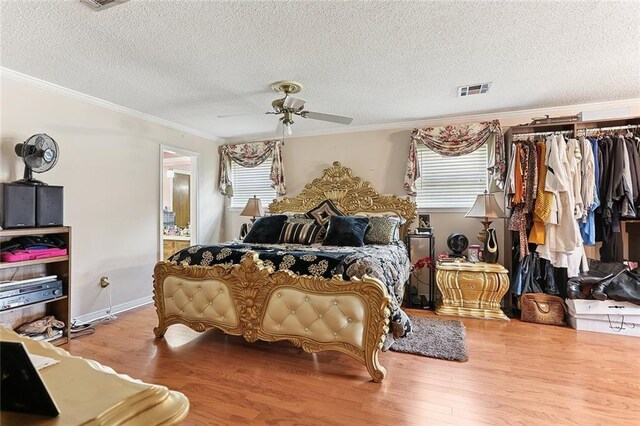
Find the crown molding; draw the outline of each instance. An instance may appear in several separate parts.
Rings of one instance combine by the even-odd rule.
[[[185,133],[200,137],[218,143],[225,143],[224,139],[214,135],[154,116],[95,97],[52,83],[0,66],[0,75],[9,79],[26,83],[33,86],[59,94],[97,106],[155,124],[166,127]]]
[[[378,124],[355,126],[346,126],[342,128],[316,130],[301,132],[285,138],[285,140],[303,137],[307,137],[386,130],[412,129],[418,127],[433,127],[448,124],[455,124],[495,119],[498,114],[501,121],[523,119],[530,122],[531,117],[540,116],[547,114],[551,115],[566,114],[566,108],[576,109],[576,113],[583,110],[590,110],[625,107],[640,106],[640,98],[632,98],[630,99],[600,102],[596,103],[577,104],[530,109],[516,110],[500,109],[489,112],[477,113],[464,115],[454,114],[443,115],[421,120],[405,121]],[[273,132],[267,132],[225,138],[226,143],[248,142],[269,139],[273,139]],[[442,120],[448,120],[445,124]]]
[[[386,130],[411,129],[417,127],[425,127],[442,125],[444,119],[448,120],[447,124],[481,121],[494,119],[497,114],[501,120],[514,120],[518,119],[529,120],[534,116],[548,114],[566,114],[566,108],[572,108],[578,111],[622,107],[640,106],[640,98],[582,104],[578,104],[519,110],[500,109],[487,112],[462,115],[456,114],[443,115],[419,120],[394,122],[329,129],[322,129],[300,132],[284,140],[296,138]],[[267,132],[224,138],[135,110],[55,84],[0,66],[0,76],[18,81],[91,104],[136,118],[219,143],[234,143],[273,139],[273,132]]]

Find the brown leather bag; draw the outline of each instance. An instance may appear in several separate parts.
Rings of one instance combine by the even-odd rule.
[[[521,321],[528,322],[551,325],[564,325],[565,307],[563,300],[559,297],[540,293],[528,293],[522,295],[520,299],[521,311]]]

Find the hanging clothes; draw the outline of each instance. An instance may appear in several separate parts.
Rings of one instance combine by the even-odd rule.
[[[596,211],[595,219],[596,225],[596,240],[602,241],[600,256],[602,261],[623,262],[623,244],[621,232],[621,219],[636,218],[639,212],[638,200],[640,196],[639,166],[640,152],[634,138],[626,138],[621,133],[614,136],[604,136],[598,141],[599,156],[602,160],[599,181],[601,185],[599,193],[601,205]]]
[[[599,182],[599,170],[598,149],[597,140],[582,137],[580,141],[582,145],[582,151],[583,155],[582,162],[582,195],[585,206],[585,212],[579,224],[580,231],[584,245],[594,245],[596,241],[595,230],[595,211],[600,205],[598,192]]]
[[[515,147],[516,157],[514,165],[514,171],[515,193],[511,200],[512,214],[508,225],[508,229],[519,232],[520,259],[523,259],[529,252],[528,248],[527,231],[529,224],[528,213],[533,210],[534,198],[536,158],[536,151],[535,144],[530,141],[524,141]]]
[[[621,136],[619,136],[617,142],[621,146],[621,150],[623,155],[623,176],[622,185],[623,193],[621,207],[621,216],[628,218],[635,218],[636,214],[633,200],[634,200],[631,164],[630,158],[625,139]]]
[[[631,187],[633,194],[633,198],[632,203],[634,208],[636,212],[636,217],[640,212],[638,209],[638,202],[640,199],[640,154],[633,139],[629,138],[625,138],[625,142],[627,146],[627,150],[629,153],[629,167],[631,170]]]
[[[536,196],[534,206],[533,225],[529,237],[529,243],[541,244],[545,244],[545,224],[551,211],[551,206],[553,194],[545,189],[545,184],[547,172],[546,161],[545,157],[546,151],[546,146],[545,142],[538,142],[536,145],[537,185],[536,190]]]
[[[517,145],[515,152],[514,175],[514,193],[512,201],[513,205],[522,203],[523,199],[523,183],[522,168],[521,155],[522,151],[521,146]]]
[[[568,277],[573,277],[579,275],[581,269],[586,272],[588,268],[576,217],[576,198],[575,189],[579,187],[579,153],[576,149],[578,141],[573,139],[566,143],[562,135],[552,135],[547,140],[547,172],[545,189],[553,193],[553,202],[550,216],[546,225],[545,244],[538,245],[537,250],[541,258],[548,259],[555,268],[567,268]]]

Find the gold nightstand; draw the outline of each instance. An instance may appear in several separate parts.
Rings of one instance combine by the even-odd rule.
[[[439,289],[442,294],[442,298],[436,308],[436,313],[443,315],[452,315],[476,318],[510,320],[500,309],[500,303],[509,288],[508,270],[499,264],[460,262],[436,262],[436,282]]]

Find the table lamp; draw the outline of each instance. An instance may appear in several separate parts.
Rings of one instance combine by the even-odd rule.
[[[465,217],[476,218],[480,218],[483,225],[484,229],[479,232],[477,237],[483,244],[487,241],[488,233],[488,229],[493,220],[491,219],[504,218],[504,213],[500,208],[494,195],[489,193],[485,190],[483,194],[478,195],[473,207],[465,214]]]
[[[240,216],[252,216],[251,222],[255,221],[256,217],[260,217],[265,215],[265,213],[260,199],[258,199],[254,194],[253,198],[249,198],[246,205],[240,214]]]

